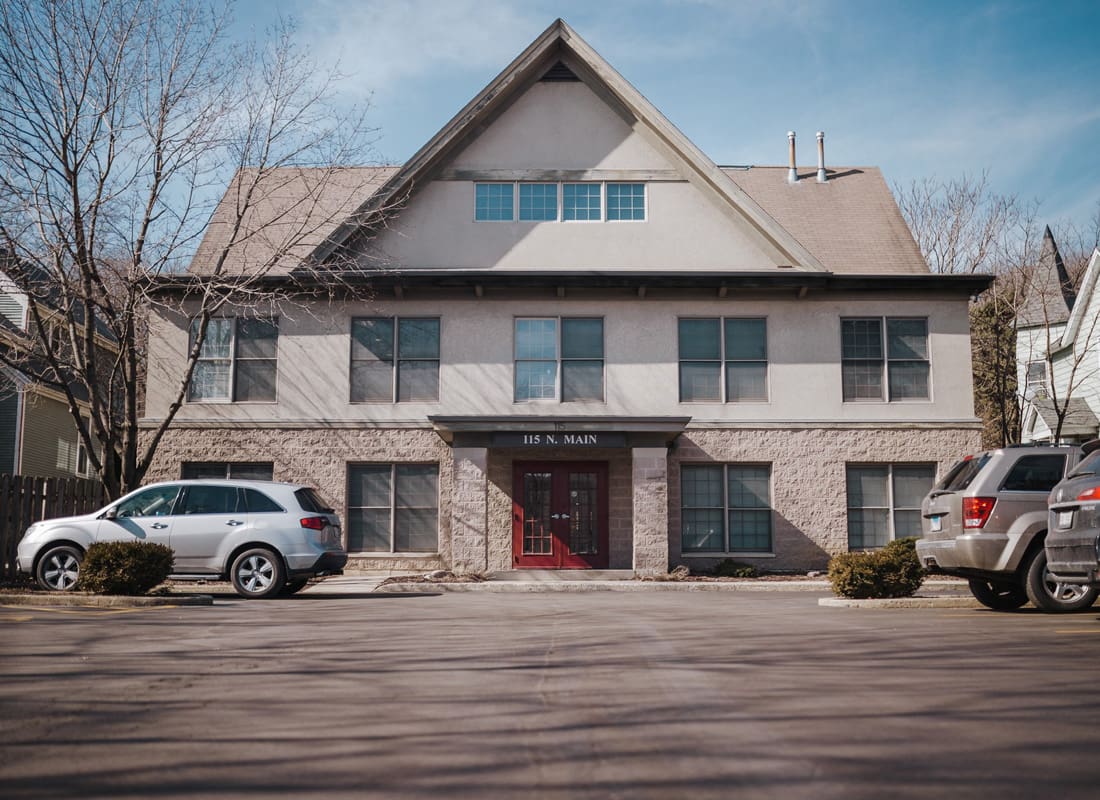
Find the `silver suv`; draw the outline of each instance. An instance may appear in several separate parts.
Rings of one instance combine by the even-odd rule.
[[[922,502],[922,538],[916,542],[917,557],[929,572],[967,577],[972,594],[985,606],[998,610],[1018,609],[1030,600],[1034,606],[1048,612],[1069,612],[1089,608],[1096,598],[1096,591],[1054,580],[1048,572],[1044,542],[1047,532],[1047,499],[1052,488],[1080,461],[1083,452],[1075,445],[1017,445],[968,456],[954,466]]]
[[[261,598],[294,593],[305,587],[310,578],[340,571],[348,560],[341,542],[339,518],[309,486],[261,481],[185,480],[150,485],[131,493],[92,514],[37,522],[28,528],[17,548],[17,570],[34,576],[38,584],[47,590],[66,591],[74,589],[86,548],[97,541],[144,541],[164,544],[174,550],[174,579],[229,579],[237,593],[246,598]]]

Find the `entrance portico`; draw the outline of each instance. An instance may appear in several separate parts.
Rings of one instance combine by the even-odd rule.
[[[505,569],[628,569],[644,573],[666,573],[669,564],[667,452],[691,418],[521,417],[432,417],[433,428],[452,448],[454,463],[453,501],[451,506],[452,562],[458,568],[475,572]]]

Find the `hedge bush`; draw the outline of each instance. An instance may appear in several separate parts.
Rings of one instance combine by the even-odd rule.
[[[164,581],[173,570],[174,554],[171,548],[160,544],[135,541],[96,542],[88,548],[80,568],[76,589],[99,594],[136,595],[144,594]]]
[[[734,560],[726,557],[713,568],[713,575],[720,577],[747,578],[754,578],[759,576],[759,571],[755,566]]]
[[[829,562],[828,577],[834,592],[840,596],[856,599],[907,597],[915,593],[920,586],[926,574],[915,553],[915,537],[892,541],[881,550],[847,553],[833,557]]]

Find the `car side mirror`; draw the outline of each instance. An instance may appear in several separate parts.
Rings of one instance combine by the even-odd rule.
[[[102,518],[108,520],[116,520],[118,517],[117,508],[110,508],[102,514]]]

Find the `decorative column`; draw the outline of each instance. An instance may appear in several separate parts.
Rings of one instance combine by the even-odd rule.
[[[451,512],[451,568],[456,572],[482,572],[488,569],[487,517],[488,511],[487,448],[456,448],[452,449],[454,461]]]
[[[633,533],[633,568],[637,574],[662,574],[668,572],[668,502],[667,449],[663,447],[636,447],[632,449]]]

